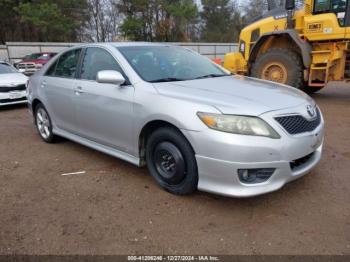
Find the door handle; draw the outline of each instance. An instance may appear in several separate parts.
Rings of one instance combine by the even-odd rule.
[[[43,80],[40,86],[41,88],[45,88],[47,83],[44,79],[44,82]]]
[[[85,92],[83,91],[82,87],[78,86],[75,90],[75,94],[78,95],[82,94],[83,93]]]

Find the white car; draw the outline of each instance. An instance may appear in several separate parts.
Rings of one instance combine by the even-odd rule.
[[[14,67],[10,64],[5,62],[0,62],[0,106],[14,104],[27,103],[26,88],[26,84],[29,78],[21,73]]]

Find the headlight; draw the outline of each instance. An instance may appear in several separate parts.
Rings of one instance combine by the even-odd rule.
[[[280,138],[280,135],[269,125],[263,120],[257,117],[244,116],[234,115],[224,115],[220,114],[206,113],[198,112],[197,115],[209,128],[220,131],[225,132],[244,135],[259,136],[269,137],[276,139]]]

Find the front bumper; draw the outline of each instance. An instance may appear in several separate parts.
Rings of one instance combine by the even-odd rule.
[[[196,156],[198,166],[199,180],[198,189],[204,191],[226,196],[239,197],[250,197],[259,195],[279,190],[281,188],[286,184],[307,174],[314,168],[321,159],[322,144],[314,153],[307,163],[306,163],[295,170],[292,170],[288,161],[263,162],[248,163],[238,162],[229,162],[200,156]],[[274,168],[276,169],[270,179],[263,183],[255,184],[245,184],[240,181],[238,177],[238,169],[256,169],[258,168]]]
[[[0,106],[11,105],[18,104],[22,104],[27,103],[27,95],[25,90],[21,91],[17,91],[2,93],[0,93]]]
[[[224,133],[209,129],[201,132],[187,131],[183,132],[195,150],[198,169],[199,180],[198,185],[199,190],[231,197],[251,197],[275,191],[279,189],[289,182],[299,178],[310,172],[317,164],[321,160],[324,136],[324,124],[322,119],[321,125],[312,132],[296,136],[292,136],[283,132],[278,130],[281,135],[281,139],[273,139],[262,137],[246,136]],[[238,169],[265,169],[276,169],[271,177],[265,182],[256,184],[246,184],[241,182],[238,175]],[[290,164],[294,161],[310,155],[306,162],[292,168]],[[277,126],[273,127],[277,130]]]

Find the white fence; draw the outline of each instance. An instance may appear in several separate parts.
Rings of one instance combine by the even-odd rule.
[[[68,47],[78,44],[79,43],[55,43],[33,42],[7,42],[4,46],[0,45],[0,60],[4,60],[12,62],[22,59],[25,55],[33,53],[42,52],[58,52]],[[197,52],[210,58],[223,58],[226,53],[233,52],[237,50],[237,44],[232,43],[170,43],[172,44],[186,47],[191,49]]]

